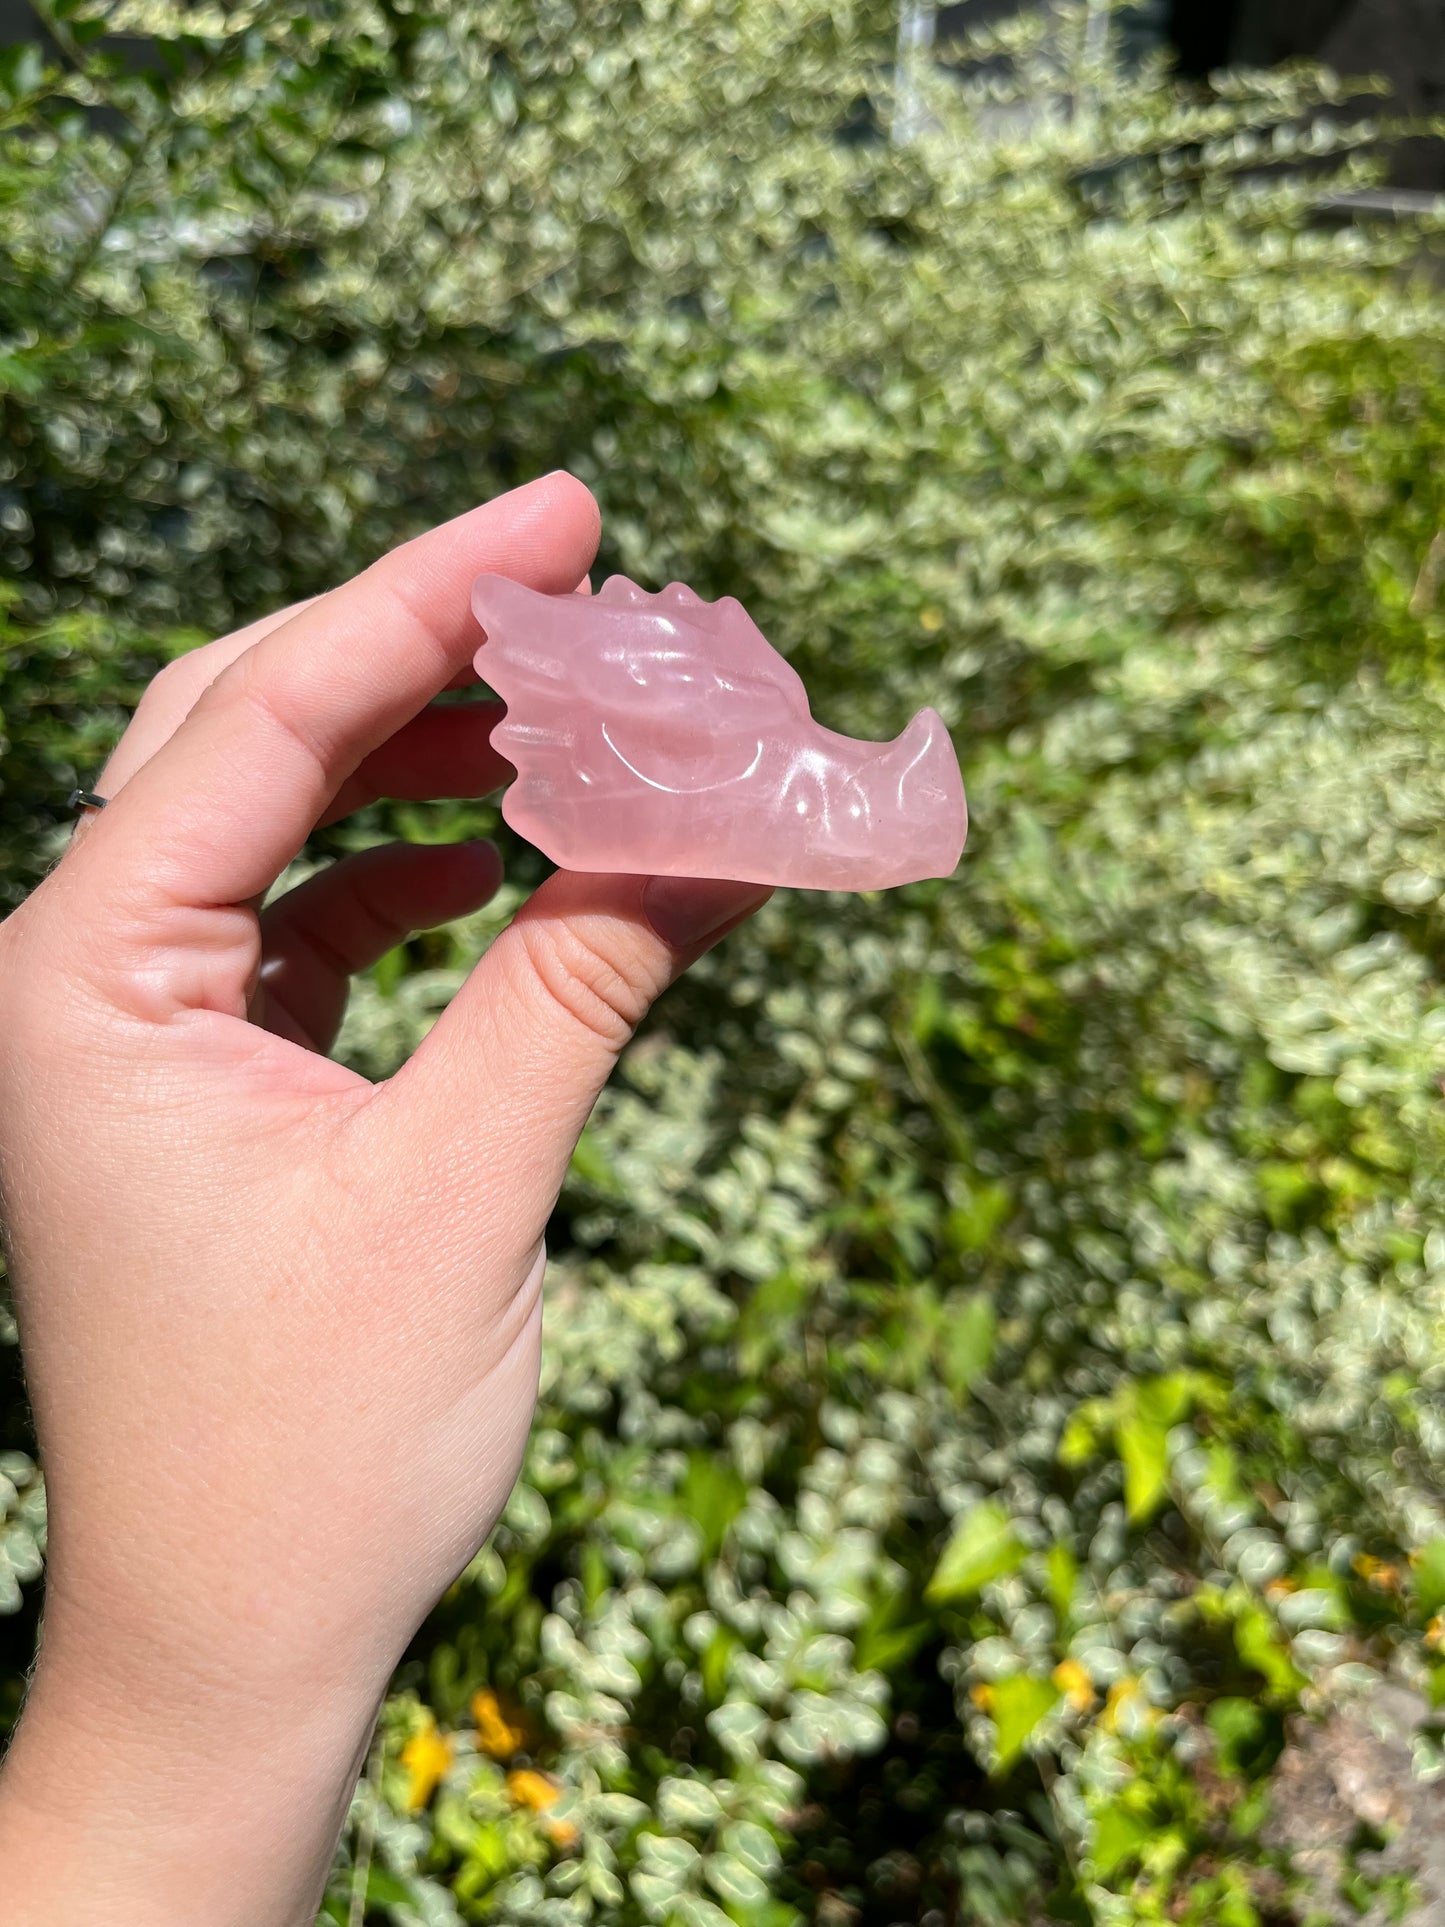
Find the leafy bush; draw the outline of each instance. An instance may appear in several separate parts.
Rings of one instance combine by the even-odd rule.
[[[1317,117],[1325,80],[1244,76],[1198,96],[1092,58],[1079,22],[1003,35],[962,78],[929,85],[929,126],[908,146],[888,142],[888,9],[745,0],[216,9],[68,4],[51,15],[62,61],[7,55],[0,161],[6,776],[2,887],[15,894],[48,858],[53,810],[181,621],[216,628],[336,578],[390,540],[562,461],[598,490],[612,566],[743,595],[838,727],[883,736],[931,699],[958,733],[976,826],[959,878],[877,899],[781,900],[664,1001],[595,1114],[555,1223],[542,1417],[506,1519],[407,1655],[340,1853],[327,1915],[395,1920],[738,1922],[1303,1920],[1320,1903],[1268,1831],[1270,1776],[1290,1718],[1326,1711],[1388,1669],[1445,1698],[1445,1407],[1445,1039],[1439,579],[1445,342],[1431,231],[1325,229],[1309,216],[1323,169],[1355,179],[1358,131]],[[383,1076],[414,1043],[541,865],[504,835],[517,882],[491,911],[391,956],[360,986],[342,1041],[350,1062]],[[316,846],[497,828],[494,806],[373,809]],[[37,1567],[38,1485],[19,1450],[0,1463],[6,1555],[19,1582]],[[151,65],[106,48],[100,30],[152,36]]]

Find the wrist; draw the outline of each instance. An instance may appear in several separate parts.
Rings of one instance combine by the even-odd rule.
[[[249,1709],[241,1723],[199,1694],[193,1704],[119,1705],[99,1669],[87,1679],[42,1657],[20,1722],[0,1770],[0,1861],[9,1927],[180,1927],[313,1927],[335,1846],[372,1732],[375,1702]]]

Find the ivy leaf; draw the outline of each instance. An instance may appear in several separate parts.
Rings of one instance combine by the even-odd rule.
[[[756,1907],[769,1897],[766,1883],[755,1870],[729,1853],[717,1853],[707,1857],[703,1866],[708,1881],[726,1904],[745,1909]]]
[[[645,1915],[652,1920],[661,1919],[670,1909],[678,1891],[675,1883],[665,1875],[643,1868],[638,1868],[631,1873],[629,1881],[632,1893]]]

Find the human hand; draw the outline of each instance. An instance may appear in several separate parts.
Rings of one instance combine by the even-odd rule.
[[[411,932],[475,909],[500,880],[491,846],[391,847],[344,859],[259,913],[256,907],[314,828],[377,796],[482,795],[507,773],[485,741],[496,711],[426,705],[465,672],[477,643],[467,592],[484,568],[554,593],[572,589],[592,561],[599,523],[591,495],[560,473],[503,497],[397,550],[342,588],[181,659],[154,682],[98,787],[112,802],[82,824],[64,860],[0,931],[0,1201],[52,1516],[42,1656],[0,1783],[0,1870],[8,1927],[309,1925],[388,1676],[418,1624],[493,1525],[518,1472],[537,1389],[543,1232],[578,1134],[621,1046],[661,988],[768,893],[750,885],[557,874],[530,899],[403,1070],[375,1087],[325,1057],[344,1007],[346,980]]]

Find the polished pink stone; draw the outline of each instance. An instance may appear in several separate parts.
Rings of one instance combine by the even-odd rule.
[[[487,639],[475,658],[478,673],[508,704],[492,743],[519,771],[501,804],[508,823],[559,865],[570,870],[726,878],[803,888],[869,890],[952,873],[963,850],[968,815],[959,766],[944,723],[932,709],[922,709],[894,742],[879,744],[850,739],[814,723],[803,683],[733,597],[707,603],[681,583],[650,594],[623,577],[611,577],[596,595],[542,595],[499,575],[482,575],[474,585],[473,608]]]

